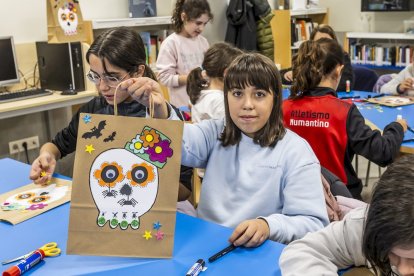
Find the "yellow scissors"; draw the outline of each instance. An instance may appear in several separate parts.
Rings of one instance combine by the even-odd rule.
[[[58,256],[61,252],[61,249],[57,247],[57,243],[55,242],[51,242],[49,243],[48,243],[39,248],[40,249],[44,251],[45,256],[50,257]],[[31,253],[26,254],[10,260],[2,262],[2,265],[8,264],[22,259],[25,259],[33,253],[34,251],[29,252]]]

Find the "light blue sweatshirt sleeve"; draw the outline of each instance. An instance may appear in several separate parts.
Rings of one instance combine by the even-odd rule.
[[[283,183],[283,208],[281,214],[273,214],[263,218],[267,221],[270,228],[270,235],[269,239],[285,243],[301,238],[309,232],[313,232],[318,230],[329,224],[327,212],[321,180],[320,166],[318,161],[312,150],[306,141],[301,139],[295,141],[296,147],[289,147],[288,152],[282,162],[286,162]]]
[[[205,168],[211,151],[214,146],[217,142],[218,134],[218,126],[215,122],[215,120],[205,120],[197,124],[184,124],[183,136],[182,149],[182,165],[199,168]]]

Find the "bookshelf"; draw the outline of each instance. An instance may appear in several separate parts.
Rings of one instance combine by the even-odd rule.
[[[94,37],[98,36],[99,34],[107,29],[122,26],[132,28],[141,34],[141,36],[147,49],[148,57],[148,63],[152,69],[155,69],[155,63],[158,52],[159,47],[163,39],[169,34],[168,31],[171,30],[171,16],[158,16],[154,17],[130,18],[101,19],[95,19],[91,20],[91,25],[93,32]]]
[[[329,21],[328,10],[329,9],[320,7],[321,8],[314,8],[299,10],[274,10],[273,12],[275,15],[271,21],[271,25],[274,42],[274,49],[275,63],[281,64],[281,68],[287,68],[291,67],[292,54],[292,50],[298,49],[296,47],[292,47],[291,29],[291,25],[292,19],[297,18],[309,18],[313,22],[320,24],[328,24]]]
[[[357,32],[348,32],[345,37],[344,46],[350,56],[352,64],[363,66],[380,72],[393,72],[401,70],[411,62],[413,54],[414,42],[414,34],[400,33],[379,33]]]

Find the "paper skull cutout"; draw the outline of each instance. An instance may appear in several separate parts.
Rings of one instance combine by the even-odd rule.
[[[58,9],[58,20],[60,25],[64,32],[64,34],[69,36],[72,35],[77,35],[78,18],[77,14],[72,10],[65,6]]]

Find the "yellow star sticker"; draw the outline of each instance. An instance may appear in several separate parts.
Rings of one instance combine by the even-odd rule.
[[[85,150],[87,152],[90,154],[93,153],[91,152],[95,150],[93,147],[93,145],[86,145]]]
[[[40,174],[41,177],[43,177],[47,175],[48,174],[44,171],[43,170]]]
[[[152,238],[151,231],[145,231],[145,234],[142,236],[147,240],[148,240]]]

